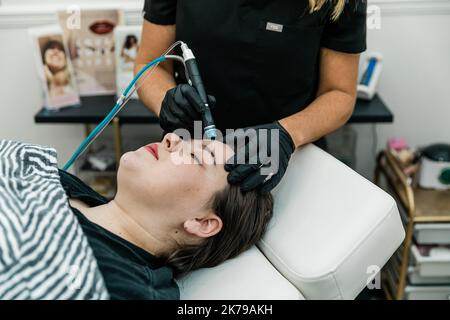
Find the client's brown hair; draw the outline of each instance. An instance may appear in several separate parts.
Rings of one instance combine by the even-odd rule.
[[[243,193],[238,185],[228,185],[225,189],[216,193],[213,197],[211,203],[211,207],[217,216],[221,218],[223,222],[222,230],[216,235],[206,239],[199,245],[194,245],[180,247],[167,258],[167,262],[174,270],[175,275],[179,277],[199,268],[216,266],[228,259],[235,257],[250,248],[260,240],[265,231],[273,212],[273,199],[270,193],[262,194],[257,191],[252,191]]]

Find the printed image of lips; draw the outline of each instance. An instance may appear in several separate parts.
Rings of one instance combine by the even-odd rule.
[[[101,35],[106,34],[112,32],[115,26],[114,24],[108,21],[97,21],[90,25],[89,29],[96,34]]]

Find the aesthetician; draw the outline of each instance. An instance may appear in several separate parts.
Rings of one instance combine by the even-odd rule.
[[[206,89],[210,97],[210,103],[215,105],[212,111],[217,128],[224,133],[227,128],[254,128],[258,134],[262,130],[280,130],[279,169],[275,174],[265,175],[260,172],[262,166],[270,164],[227,164],[228,180],[231,184],[240,183],[243,191],[257,188],[263,192],[268,192],[278,184],[285,172],[291,155],[296,147],[319,140],[325,135],[344,125],[351,115],[355,106],[359,58],[359,54],[366,49],[366,0],[145,0],[144,20],[141,44],[136,62],[135,73],[147,63],[158,56],[178,39],[188,44],[195,54]],[[194,120],[201,120],[200,107],[196,102],[198,96],[194,88],[186,84],[182,64],[165,62],[158,67],[152,77],[157,81],[146,81],[139,90],[139,97],[147,107],[159,116],[161,127],[167,131],[182,128],[192,129]]]

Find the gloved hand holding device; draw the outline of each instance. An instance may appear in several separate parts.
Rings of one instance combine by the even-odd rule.
[[[228,181],[231,184],[241,183],[241,191],[245,192],[253,189],[257,189],[264,193],[271,191],[281,180],[286,171],[291,156],[295,149],[294,143],[289,133],[277,122],[267,124],[243,129],[244,135],[237,135],[238,145],[240,139],[247,134],[253,129],[249,135],[249,141],[238,147],[233,158],[231,158],[225,166],[225,170],[229,172]],[[241,162],[245,159],[244,163]]]
[[[190,85],[186,84],[181,84],[167,91],[165,97],[162,102],[159,118],[160,124],[164,131],[171,132],[179,128],[183,128],[192,132],[195,120],[202,121],[202,113],[204,105],[196,89]],[[213,109],[216,101],[214,96],[208,95],[209,107]]]

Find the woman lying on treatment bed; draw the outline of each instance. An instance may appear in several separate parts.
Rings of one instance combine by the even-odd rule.
[[[109,293],[112,299],[179,299],[179,291],[173,277],[204,267],[213,267],[251,247],[261,238],[272,215],[273,203],[271,194],[261,194],[256,191],[241,193],[239,185],[230,186],[227,182],[227,174],[224,168],[225,161],[232,156],[233,150],[219,141],[202,140],[184,141],[175,134],[167,134],[160,143],[146,146],[122,156],[117,175],[118,190],[114,199],[109,202],[72,175],[60,170],[61,182],[69,197],[72,210],[77,217],[92,248]]]

